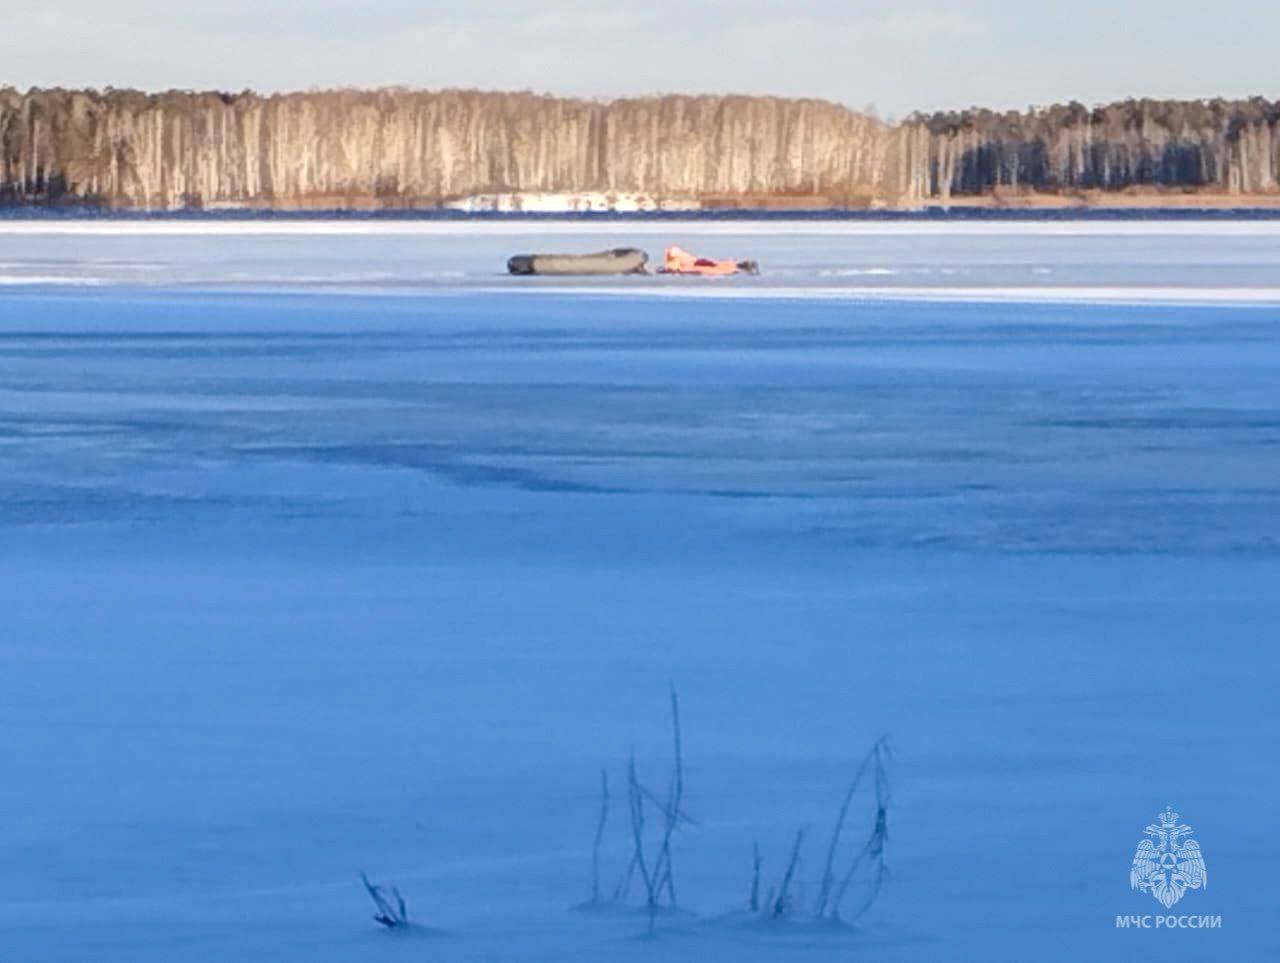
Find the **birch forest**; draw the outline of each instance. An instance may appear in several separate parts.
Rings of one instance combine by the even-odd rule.
[[[1074,104],[1007,113],[982,110],[914,115],[894,124],[821,100],[733,96],[670,96],[602,101],[474,91],[346,90],[273,95],[209,93],[0,88],[0,205],[93,205],[123,209],[432,207],[456,198],[495,192],[636,192],[664,198],[737,198],[744,206],[802,200],[834,207],[913,205],[986,194],[1140,190],[1264,194],[1280,191],[1280,103],[1257,98],[1245,101],[1130,101],[1092,108]]]

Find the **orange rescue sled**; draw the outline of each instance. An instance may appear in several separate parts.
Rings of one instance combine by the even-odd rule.
[[[709,276],[722,276],[740,273],[759,274],[759,268],[756,261],[715,260],[696,256],[673,244],[666,249],[662,273]]]

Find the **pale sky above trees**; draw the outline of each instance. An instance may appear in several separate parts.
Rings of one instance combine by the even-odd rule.
[[[0,30],[0,85],[285,90],[335,86],[479,87],[596,96],[665,92],[734,92],[826,97],[857,107],[874,104],[884,115],[978,104],[1002,109],[1074,99],[1093,102],[1130,97],[1280,96],[1280,73],[1275,69],[1274,38],[1280,34],[1280,6],[1253,0],[1218,0],[1210,4],[1180,0],[1021,0],[690,0],[623,3],[603,0],[40,0]]]

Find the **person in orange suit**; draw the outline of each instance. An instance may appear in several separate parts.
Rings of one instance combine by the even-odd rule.
[[[742,272],[754,274],[758,273],[758,267],[754,261],[717,260],[696,256],[675,244],[666,248],[663,273],[717,276],[731,275]]]

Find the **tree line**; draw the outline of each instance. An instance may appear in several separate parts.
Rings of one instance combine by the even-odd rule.
[[[661,96],[603,101],[478,91],[343,90],[271,95],[214,93],[0,88],[0,205],[93,203],[118,208],[429,206],[477,193],[551,191],[639,192],[667,198],[738,198],[744,202],[811,198],[835,206],[916,203],[1003,191],[1064,193],[1138,188],[1204,190],[1244,194],[1276,192],[1280,183],[1280,103],[1263,99],[1192,101],[1133,100],[1092,108],[1076,103],[1016,112],[973,110],[913,115],[894,125],[822,100],[735,96]]]
[[[1280,102],[1254,98],[1247,100],[1131,100],[1090,108],[1076,102],[1021,112],[1000,112],[978,109],[911,116],[903,125],[905,162],[913,193],[929,197],[984,193],[1001,188],[1064,191],[1087,189],[1110,191],[1139,187],[1215,189],[1227,193],[1274,193],[1280,183]]]

